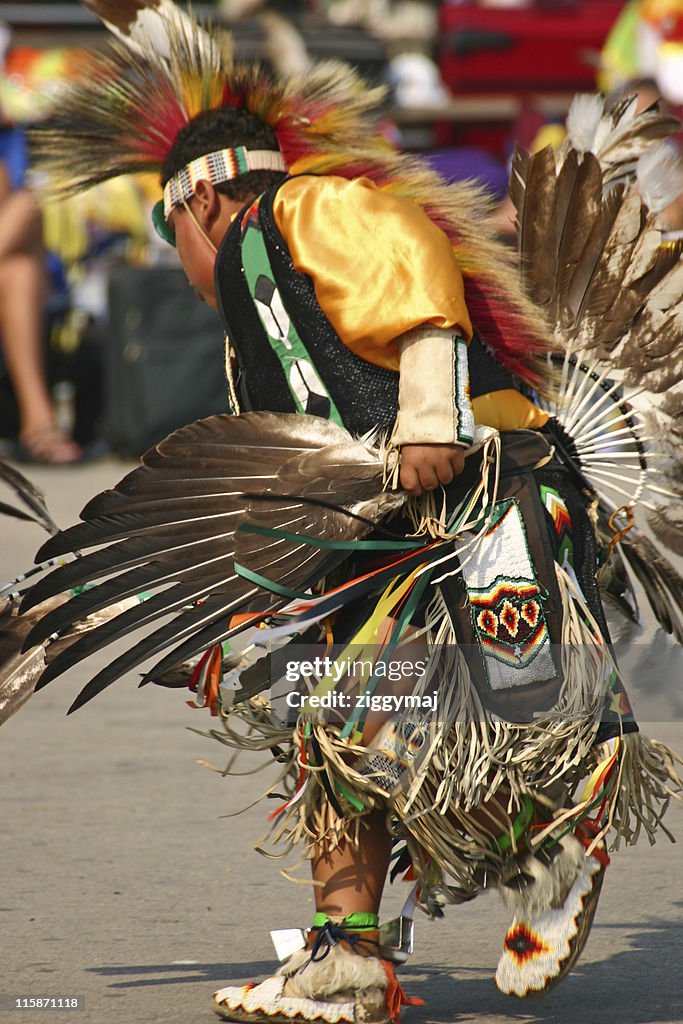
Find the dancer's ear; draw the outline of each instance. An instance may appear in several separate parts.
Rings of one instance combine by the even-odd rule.
[[[209,235],[221,215],[221,204],[219,195],[214,186],[207,180],[201,179],[195,187],[195,197],[194,212],[199,222]]]

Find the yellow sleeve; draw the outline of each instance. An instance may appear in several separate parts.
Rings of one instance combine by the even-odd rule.
[[[473,332],[465,303],[463,280],[448,238],[414,202],[382,191],[366,178],[348,180],[340,177],[303,175],[286,181],[277,192],[273,207],[274,218],[290,252],[296,269],[311,276],[318,302],[346,347],[369,362],[398,371],[399,353],[395,338],[425,323],[442,328],[457,327],[468,342]]]
[[[493,427],[500,431],[527,429],[538,430],[548,422],[549,414],[539,408],[519,392],[513,389],[506,389],[484,394],[472,399],[472,406],[475,423]]]

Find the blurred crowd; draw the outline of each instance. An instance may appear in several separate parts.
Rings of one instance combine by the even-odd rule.
[[[158,197],[158,183],[145,177],[108,183],[77,199],[48,199],[49,184],[31,167],[29,129],[44,116],[61,81],[86,60],[81,49],[37,47],[17,46],[9,28],[0,25],[0,404],[0,433],[7,451],[20,459],[58,465],[77,461],[103,451],[101,345],[106,344],[107,276],[114,263],[143,268],[175,261],[172,251],[162,248],[149,228],[149,211]],[[486,0],[441,4],[424,0],[306,0],[296,4],[271,0],[216,0],[217,16],[236,28],[251,26],[257,34],[261,57],[284,73],[304,71],[316,53],[315,32],[331,46],[337,38],[340,58],[352,60],[388,86],[386,134],[399,147],[419,149],[447,179],[478,178],[498,202],[501,234],[514,235],[514,212],[506,201],[507,157],[516,141],[533,150],[562,144],[562,114],[550,116],[536,103],[533,88],[519,89],[517,115],[507,118],[504,140],[490,146],[475,137],[464,142],[456,132],[460,93],[442,58],[446,26],[451,27],[480,9],[492,20],[481,31],[503,23],[494,19],[519,7],[544,15],[593,17],[603,0]],[[659,102],[680,116],[683,106],[683,0],[633,0],[620,4],[604,0],[611,27],[595,53],[586,56],[586,87],[595,86],[616,102],[622,96],[636,93],[640,109]],[[683,193],[660,214],[665,242],[683,238]],[[358,40],[370,40],[376,49],[357,49],[375,62],[365,68],[353,55]],[[499,101],[507,85],[491,83]],[[675,150],[682,172],[683,157]]]

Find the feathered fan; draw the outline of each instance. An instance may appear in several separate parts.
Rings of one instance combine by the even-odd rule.
[[[142,466],[88,504],[82,514],[83,522],[51,538],[38,553],[38,560],[98,547],[51,572],[28,592],[21,607],[24,614],[41,605],[43,612],[25,642],[33,648],[80,625],[81,632],[47,665],[39,687],[105,645],[144,626],[156,628],[95,676],[75,701],[72,710],[82,705],[129,669],[172,647],[147,675],[148,679],[228,638],[243,625],[231,630],[231,615],[254,610],[254,623],[317,581],[349,553],[330,546],[316,546],[315,540],[348,542],[362,537],[382,518],[402,504],[405,495],[383,490],[383,461],[377,449],[327,421],[315,417],[250,413],[238,417],[215,416],[176,431],[143,457]],[[99,581],[46,613],[44,602]]]
[[[680,511],[683,488],[683,265],[680,246],[664,246],[657,214],[683,189],[681,177],[663,140],[680,126],[678,121],[651,108],[636,115],[635,99],[627,99],[608,112],[599,97],[578,97],[568,117],[568,137],[556,157],[550,148],[531,156],[518,148],[513,161],[510,189],[518,214],[520,263],[528,291],[552,323],[563,379],[563,398],[549,409],[572,436],[583,472],[599,496],[599,529],[606,541],[620,534],[618,549],[643,586],[660,624],[683,642],[683,579],[640,530],[632,526],[632,507],[638,502],[648,511],[650,525],[660,545],[681,555]]]

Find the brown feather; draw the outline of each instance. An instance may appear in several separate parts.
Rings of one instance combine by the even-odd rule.
[[[55,533],[59,530],[48,510],[44,496],[32,482],[18,470],[3,459],[0,459],[0,479],[9,486],[33,515],[29,515],[18,510],[12,511],[11,507],[5,505],[5,511],[9,514],[15,514],[22,518],[30,519],[40,524],[48,533]]]
[[[683,376],[683,309],[664,312],[646,304],[625,340],[619,354],[619,366],[629,368],[628,381],[635,387],[644,386],[657,393],[665,391],[680,381]]]
[[[160,0],[82,0],[82,4],[106,24],[114,27],[124,34],[129,36],[131,28],[134,24],[140,11],[148,9],[154,9],[159,6]]]
[[[511,163],[508,191],[517,215],[517,226],[522,223],[526,195],[526,184],[530,154],[520,146],[516,144]]]
[[[560,235],[557,263],[558,271],[555,306],[556,310],[556,320],[563,329],[569,329],[574,323],[574,316],[568,305],[566,296],[601,206],[602,198],[602,178],[598,161],[590,154],[585,154],[577,168],[574,183],[567,206],[564,225]]]
[[[683,509],[672,505],[648,513],[648,522],[659,540],[670,550],[683,558]]]
[[[67,601],[67,594],[60,594],[28,615],[19,615],[19,601],[15,598],[8,598],[0,602],[0,665],[2,669],[0,676],[0,725],[15,713],[30,697],[40,676],[46,665],[45,647],[41,644],[36,645],[24,652],[22,649],[26,638],[38,619],[48,611]]]
[[[631,531],[620,541],[620,549],[629,567],[641,584],[657,620],[662,627],[676,638],[679,643],[683,643],[683,580],[671,563],[661,556],[655,545],[643,533]]]
[[[599,271],[604,254],[604,246],[611,233],[621,205],[622,191],[619,189],[605,199],[596,215],[567,290],[565,307],[571,324],[578,325],[586,308],[587,298],[595,276]]]
[[[672,257],[669,263],[667,256],[667,250],[661,249],[661,232],[654,219],[650,217],[645,223],[640,236],[633,251],[631,262],[624,277],[624,286],[629,287],[638,282],[654,269],[661,262],[667,259],[666,270],[674,261]],[[660,271],[657,277],[662,276]]]
[[[680,130],[680,122],[673,115],[662,115],[655,111],[642,113],[621,131],[617,132],[611,141],[600,149],[597,155],[603,170],[605,185],[610,186],[625,178],[633,175],[637,161],[644,151]]]
[[[602,255],[592,276],[583,304],[583,315],[587,317],[601,317],[613,308],[615,296],[622,290],[623,280],[631,260],[635,244],[640,233],[642,225],[640,198],[633,192],[628,192],[624,196],[607,239],[604,244]]]
[[[558,305],[559,287],[564,269],[562,263],[563,243],[567,230],[567,220],[571,213],[574,193],[577,186],[577,178],[579,165],[577,153],[572,150],[562,162],[557,175],[554,210],[556,247],[556,251],[552,257],[555,266],[552,298],[548,307],[548,316],[553,324],[558,320]]]
[[[677,257],[667,248],[655,247],[660,236],[660,231],[650,219],[646,225],[634,253],[631,264],[624,277],[622,287],[616,289],[608,317],[596,325],[592,346],[598,358],[609,360],[616,369],[638,365],[638,342],[631,340],[640,318],[647,315],[647,308],[655,309],[658,304],[666,305],[666,293],[671,291],[672,285],[670,275],[677,272]]]
[[[531,299],[543,308],[550,300],[554,291],[555,269],[557,254],[557,243],[555,217],[555,160],[553,148],[549,146],[531,157],[528,162],[525,189],[525,196],[520,223],[519,240],[526,289]]]

